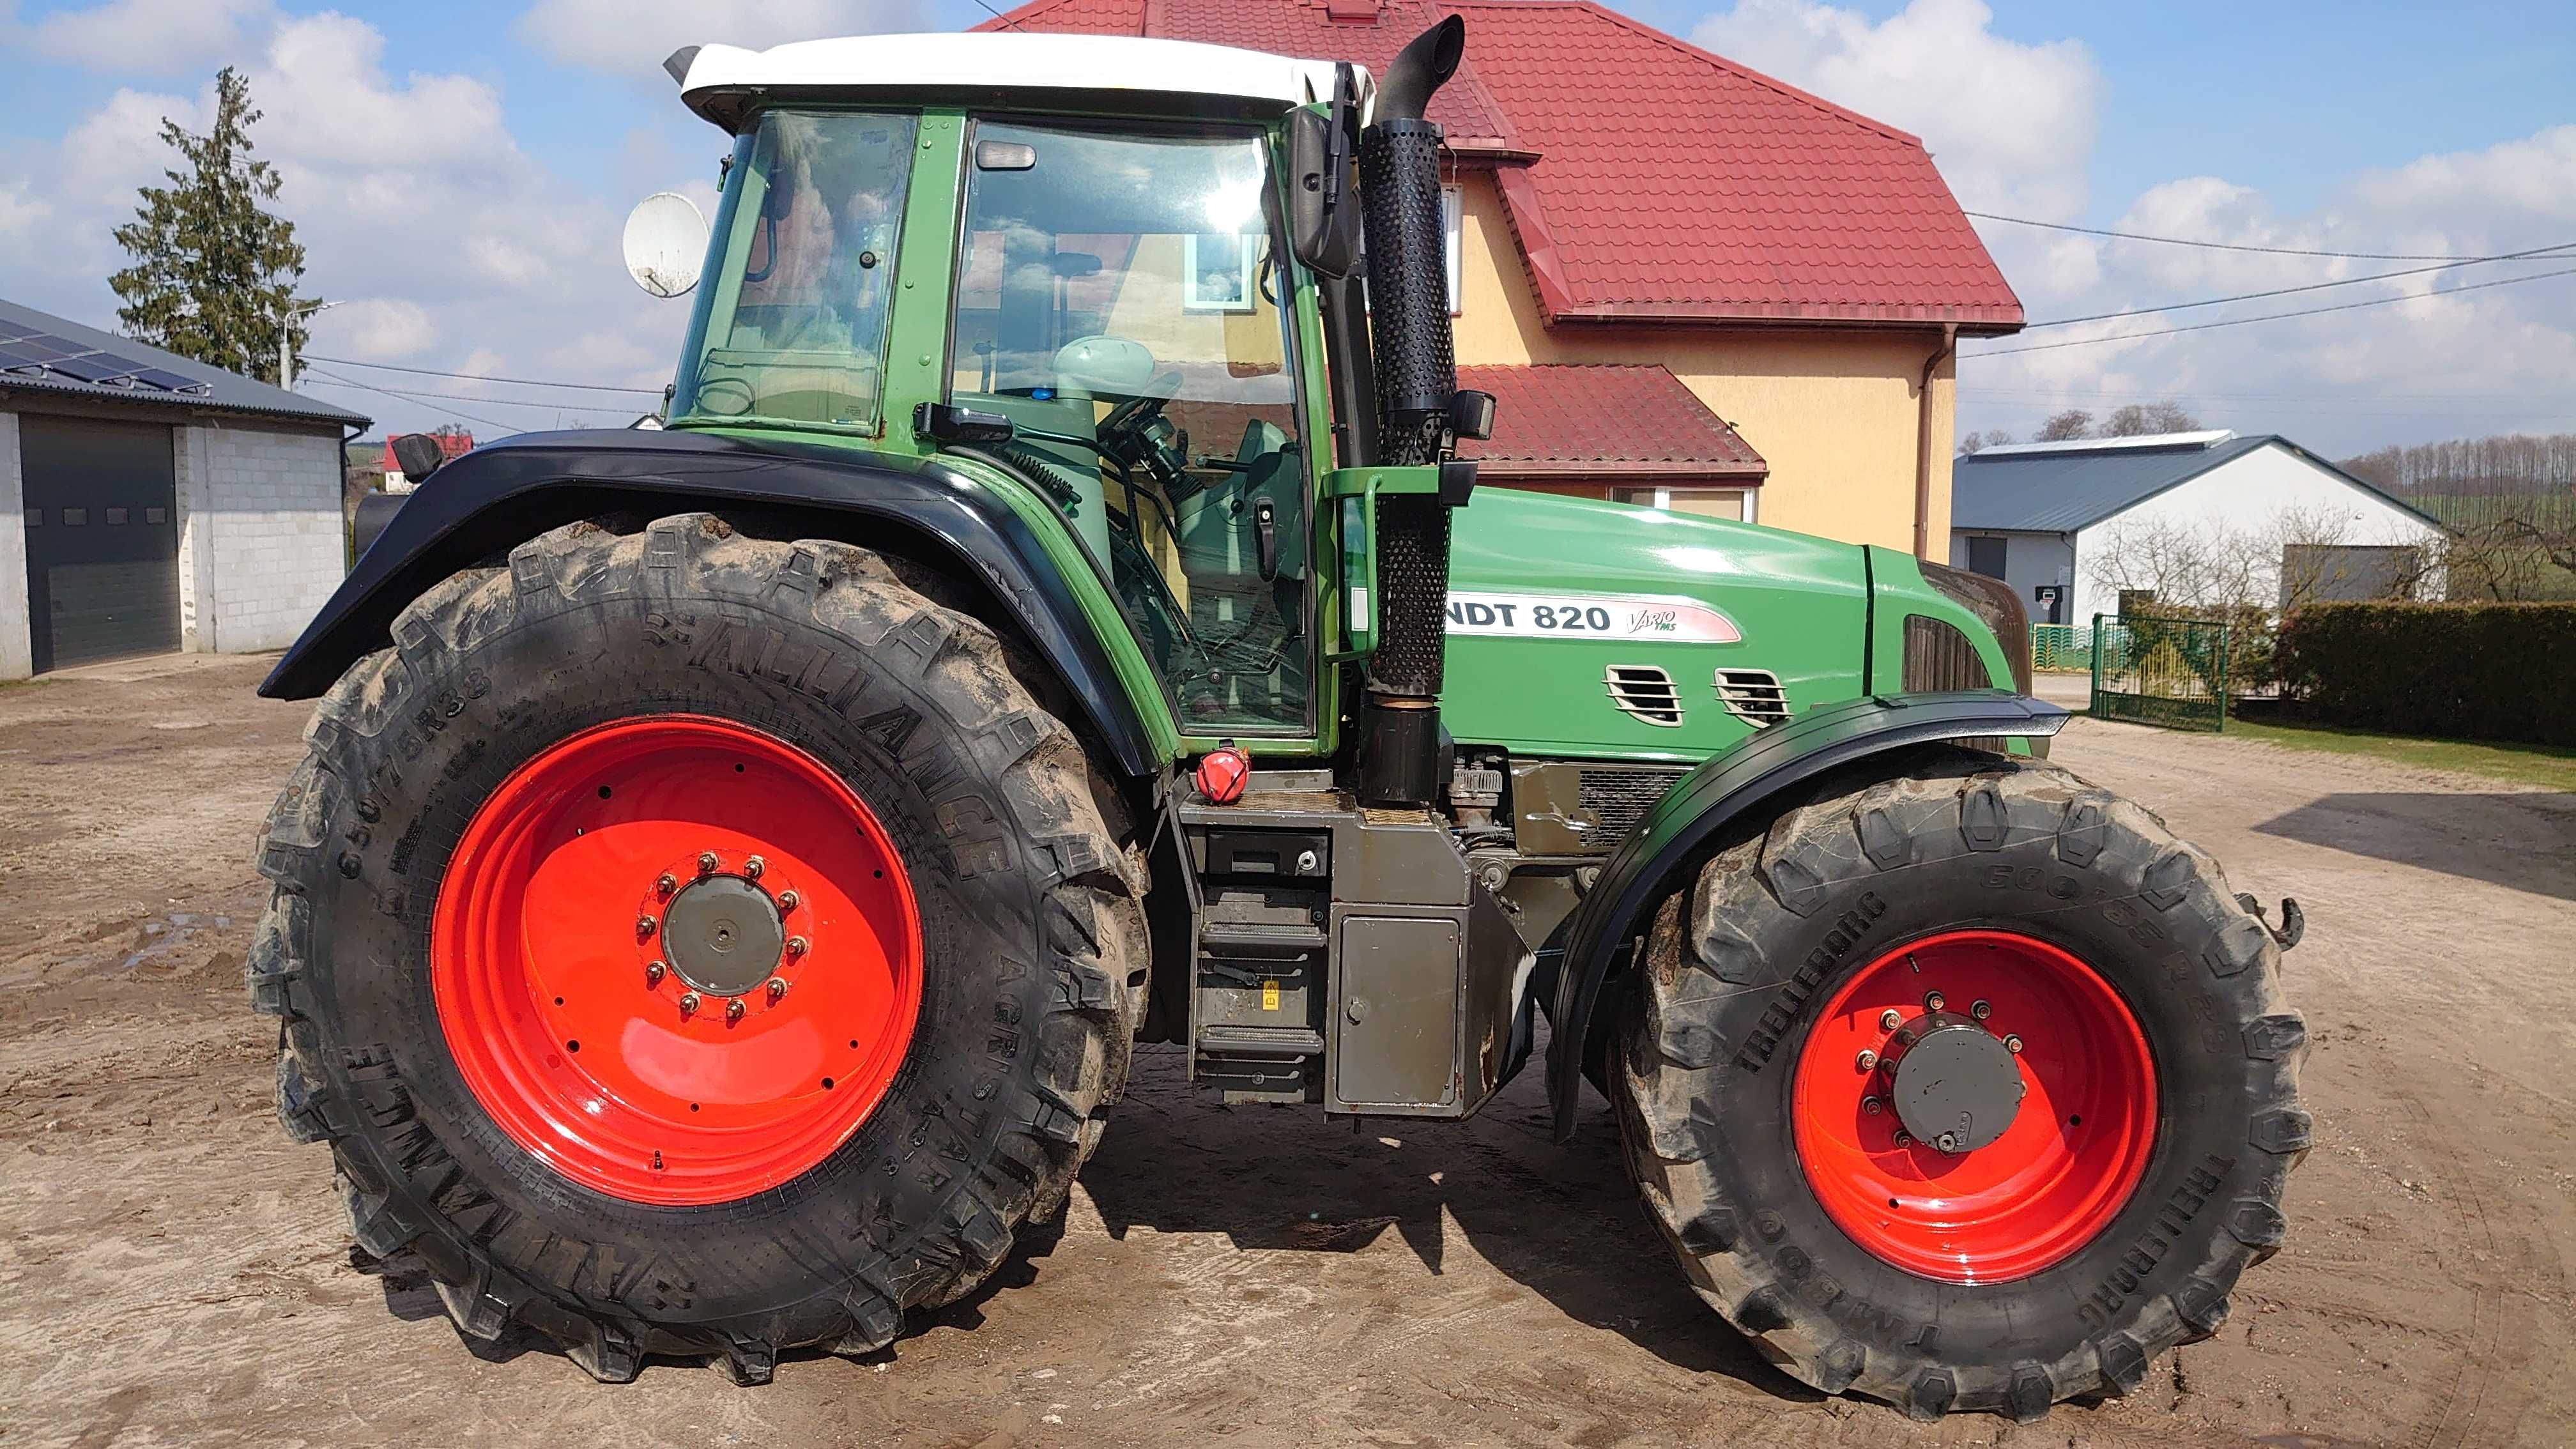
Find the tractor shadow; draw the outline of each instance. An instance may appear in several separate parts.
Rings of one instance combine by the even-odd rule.
[[[2258,833],[2565,900],[2576,900],[2576,792],[2470,793],[2332,793],[2253,827]]]
[[[1680,1370],[1731,1377],[1780,1400],[1813,1404],[1823,1397],[1776,1370],[1690,1291],[1664,1242],[1647,1221],[1623,1166],[1616,1128],[1597,1100],[1588,1099],[1579,1137],[1568,1145],[1554,1143],[1543,1086],[1543,1042],[1532,1066],[1467,1123],[1388,1120],[1328,1124],[1315,1106],[1226,1106],[1185,1084],[1186,1052],[1170,1045],[1138,1049],[1128,1095],[1081,1181],[1114,1240],[1139,1227],[1157,1233],[1222,1233],[1238,1250],[1354,1253],[1393,1232],[1433,1276],[1444,1276],[1451,1253],[1470,1253],[1580,1323],[1612,1331]]]

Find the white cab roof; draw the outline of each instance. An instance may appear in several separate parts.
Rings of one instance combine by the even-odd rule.
[[[687,59],[682,98],[701,115],[729,128],[742,109],[740,96],[753,90],[854,96],[952,91],[1044,90],[1241,104],[1279,110],[1330,99],[1336,66],[1330,61],[1295,59],[1235,48],[1153,38],[1007,31],[871,35],[788,43],[761,52],[717,44],[701,46]],[[1364,112],[1375,88],[1365,69],[1356,70]]]

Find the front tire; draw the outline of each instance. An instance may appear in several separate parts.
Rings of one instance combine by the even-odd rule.
[[[765,1381],[779,1352],[806,1345],[859,1354],[892,1341],[907,1310],[954,1300],[997,1268],[1021,1225],[1057,1212],[1124,1082],[1147,959],[1131,844],[1112,833],[1075,736],[1036,703],[988,628],[908,587],[875,555],[839,543],[754,541],[699,513],[620,535],[586,523],[558,529],[432,589],[394,622],[395,646],[355,665],[316,709],[307,758],[273,809],[258,861],[277,886],[248,964],[254,1005],[284,1019],[279,1115],[298,1139],[329,1141],[360,1248],[377,1258],[416,1257],[466,1337],[490,1342],[515,1322],[541,1329],[602,1380],[631,1379],[648,1352],[711,1358],[739,1382]]]
[[[2141,808],[2040,763],[1944,749],[1920,757],[1910,778],[1832,786],[1716,856],[1656,915],[1610,1059],[1610,1090],[1645,1202],[1699,1294],[1781,1368],[1822,1391],[1870,1394],[1924,1418],[1975,1408],[2032,1420],[2066,1397],[2135,1388],[2157,1354],[2217,1330],[2239,1273],[2281,1243],[2283,1182],[2310,1142],[2295,1092],[2305,1028],[2281,996],[2275,943],[2229,893],[2216,865]],[[1905,1072],[1884,1059],[1937,1038],[1956,1073]],[[1942,1132],[1951,1151],[1906,1131]],[[1926,1122],[1932,1096],[1948,1117]]]

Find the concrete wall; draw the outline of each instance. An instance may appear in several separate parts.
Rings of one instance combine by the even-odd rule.
[[[2075,547],[2072,535],[1991,530],[1953,531],[1949,564],[1956,569],[1969,570],[1968,538],[1993,537],[2005,539],[2005,581],[2011,586],[2034,624],[2048,622],[2035,596],[2039,585],[2070,585],[2074,579]],[[2071,599],[2059,622],[2070,625],[2089,626],[2091,617],[2073,614]]]
[[[33,672],[24,523],[24,507],[17,414],[0,411],[0,680],[27,678]]]
[[[340,432],[281,431],[278,423],[248,419],[186,426],[175,430],[181,534],[180,570],[183,648],[197,652],[240,653],[282,648],[293,641],[338,585],[345,571]]]
[[[1522,258],[1490,176],[1470,172],[1462,177],[1461,309],[1456,321],[1457,357],[1462,364],[1651,363],[1662,364],[1741,434],[1771,465],[1757,505],[1765,525],[1911,551],[1919,406],[1916,390],[1924,364],[1941,342],[1936,329],[1570,323],[1546,328]],[[1949,532],[1952,440],[1954,429],[1953,363],[1945,362],[1934,377],[1930,538],[1938,551]]]
[[[2249,590],[2252,601],[2270,604],[2277,596],[2279,551],[2285,543],[2322,541],[2351,545],[2434,545],[2441,535],[2434,526],[2378,494],[2349,482],[2276,442],[2246,454],[2076,534],[2076,618],[2089,622],[2092,612],[2116,613],[2117,591],[2099,582],[2097,561],[2119,550],[2124,531],[2190,529],[2209,541],[2228,536],[2253,541],[2269,555],[2268,571],[2260,569]],[[2289,537],[2292,523],[2323,525],[2328,532]]]

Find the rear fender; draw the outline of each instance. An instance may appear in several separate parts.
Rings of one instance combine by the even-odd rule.
[[[2050,737],[2063,727],[2068,714],[2057,706],[2000,690],[1870,696],[1813,711],[1791,722],[1768,728],[1713,756],[1675,783],[1605,863],[1600,876],[1571,917],[1552,1003],[1548,1072],[1556,1135],[1560,1142],[1572,1138],[1584,1060],[1592,1032],[1592,1016],[1621,949],[1643,932],[1659,902],[1681,885],[1731,823],[1761,820],[1780,795],[1827,772],[1877,756],[1936,741],[1995,736]]]
[[[566,523],[622,512],[653,515],[704,509],[793,529],[796,536],[824,537],[911,555],[982,587],[1048,662],[1126,775],[1143,776],[1162,764],[1151,729],[1122,686],[1109,656],[1035,531],[1001,500],[938,462],[683,431],[602,431],[524,435],[474,450],[436,470],[405,503],[259,689],[266,698],[299,699],[319,696],[357,659],[389,644],[390,624],[403,608],[446,576],[493,561],[519,542]]]

